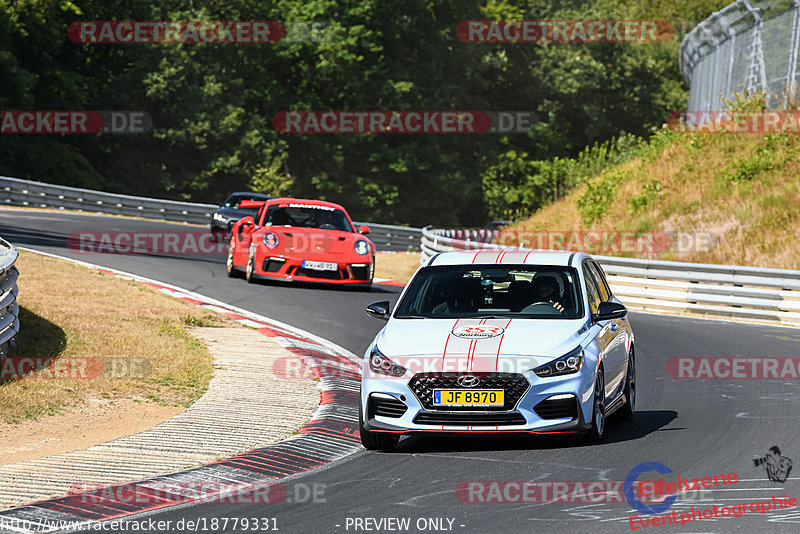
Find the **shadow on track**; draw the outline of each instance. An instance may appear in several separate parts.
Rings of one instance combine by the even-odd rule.
[[[332,284],[323,282],[314,282],[287,280],[275,279],[277,280],[256,279],[254,284],[270,287],[293,287],[318,290],[327,290],[337,292],[356,292],[380,294],[397,293],[400,288],[395,286],[383,286],[374,284],[369,287],[358,287],[343,285]]]
[[[620,421],[615,417],[610,418],[603,441],[595,445],[590,445],[580,435],[556,435],[552,436],[519,434],[458,434],[411,436],[402,439],[397,448],[395,453],[435,453],[522,450],[543,450],[582,447],[600,447],[607,444],[636,440],[659,430],[678,417],[677,412],[670,410],[655,410],[653,411],[637,411],[635,421]]]

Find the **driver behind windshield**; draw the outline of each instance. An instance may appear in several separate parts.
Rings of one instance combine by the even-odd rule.
[[[270,206],[267,210],[264,220],[265,226],[287,226],[336,230],[348,232],[355,232],[342,210],[330,210],[313,207],[296,207]]]
[[[461,265],[453,266],[423,267],[411,281],[397,307],[395,318],[417,318],[421,317],[440,318],[489,318],[516,317],[550,319],[576,319],[581,317],[583,311],[578,301],[575,286],[576,272],[569,268],[555,269],[524,265],[509,267]]]
[[[559,312],[564,313],[564,307],[559,301],[559,285],[555,278],[548,276],[535,278],[532,282],[533,301],[528,305],[530,306],[539,303],[549,303]]]

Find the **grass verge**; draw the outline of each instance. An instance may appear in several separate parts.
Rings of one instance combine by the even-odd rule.
[[[585,246],[574,247],[591,253],[706,263],[744,265],[793,269],[800,269],[800,242],[796,237],[800,231],[800,181],[796,178],[800,165],[800,136],[788,134],[684,134],[663,132],[656,136],[657,143],[647,154],[611,168],[592,178],[563,198],[543,208],[524,221],[507,229],[523,236],[536,232],[571,232],[580,239],[587,231],[612,232],[641,232],[672,236],[671,246],[640,250],[594,250]],[[699,232],[712,233],[714,240],[713,246],[691,246],[692,235],[699,239]],[[674,237],[680,234],[684,236],[682,247]],[[504,243],[515,244],[511,238],[505,238]]]
[[[0,423],[12,423],[62,413],[64,409],[84,404],[90,396],[111,400],[124,398],[175,406],[188,406],[205,392],[213,373],[212,358],[205,346],[186,331],[188,326],[233,325],[228,319],[167,296],[136,282],[124,280],[61,260],[21,251],[18,263],[20,292],[19,296],[21,328],[17,348],[9,355],[13,357],[50,358],[50,371],[60,365],[71,370],[65,378],[40,378],[48,374],[37,371],[22,378],[0,381]],[[87,373],[75,372],[80,368],[88,362]],[[97,372],[98,361],[102,375]]]
[[[420,262],[420,254],[409,252],[398,252],[394,253],[384,253],[376,254],[375,277],[384,278],[402,282],[407,282],[419,266]]]

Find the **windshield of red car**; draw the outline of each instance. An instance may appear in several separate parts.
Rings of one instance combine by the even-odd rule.
[[[348,232],[355,232],[344,211],[329,206],[310,204],[277,204],[268,207],[263,222],[264,226],[280,226],[301,227],[336,230]]]

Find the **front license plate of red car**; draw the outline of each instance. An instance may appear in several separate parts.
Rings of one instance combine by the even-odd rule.
[[[335,271],[339,268],[337,263],[330,262],[302,261],[302,268],[307,269],[325,271]]]

